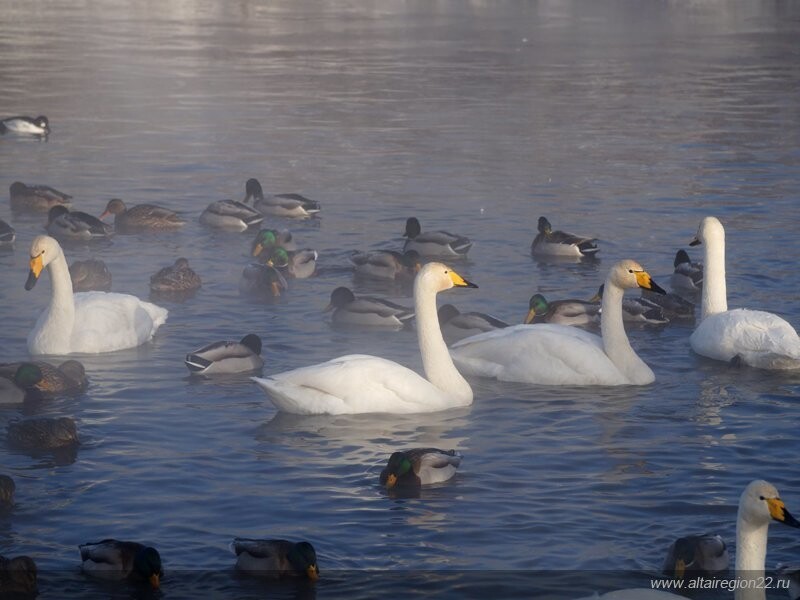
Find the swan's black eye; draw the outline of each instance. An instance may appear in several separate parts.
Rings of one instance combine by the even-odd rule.
[[[764,501],[765,499],[765,497],[763,496],[761,496],[759,497],[761,501]]]
[[[633,272],[633,269],[629,269],[629,273],[633,274],[634,270]]]

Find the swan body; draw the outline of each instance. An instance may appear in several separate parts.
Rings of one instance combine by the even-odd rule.
[[[692,261],[685,250],[681,249],[677,251],[674,261],[674,269],[670,283],[671,287],[678,290],[693,292],[698,292],[702,290],[704,276],[703,265]]]
[[[75,261],[69,268],[69,273],[72,283],[73,291],[77,292],[96,291],[110,291],[112,283],[112,276],[103,260],[95,259],[89,259],[85,261]]]
[[[426,378],[399,364],[379,357],[360,355],[347,355],[327,362],[277,374],[270,378],[252,378],[267,394],[279,410],[296,414],[417,413],[438,411],[471,404],[473,396],[469,385],[453,364],[441,333],[436,312],[436,293],[454,287],[477,287],[441,263],[427,263],[415,278],[414,293],[418,340]]]
[[[553,231],[550,222],[543,216],[539,218],[537,227],[538,233],[531,244],[531,253],[535,256],[568,257],[585,257],[595,255],[599,249],[594,238],[588,238],[561,231]]]
[[[163,574],[160,556],[157,549],[135,542],[106,539],[99,542],[86,543],[79,546],[82,571],[88,575],[99,579],[120,581],[125,580],[133,582],[149,582],[154,589],[159,588],[160,578]]]
[[[306,218],[318,213],[321,209],[320,204],[301,195],[292,193],[288,194],[264,195],[260,182],[256,178],[251,178],[246,183],[246,194],[243,202],[247,202],[252,197],[255,208],[264,215],[298,218]]]
[[[454,450],[445,451],[435,448],[415,448],[410,450],[394,452],[390,457],[387,465],[380,474],[378,481],[388,489],[397,488],[418,488],[422,485],[427,485],[446,481],[453,477],[463,457]]]
[[[113,199],[108,202],[105,210],[100,217],[101,219],[110,214],[114,215],[114,223],[115,231],[124,232],[132,232],[144,230],[173,230],[183,226],[186,222],[175,212],[160,206],[148,204],[141,204],[128,208],[121,199]]]
[[[354,265],[354,272],[357,276],[373,279],[393,280],[412,277],[420,270],[420,256],[414,249],[401,253],[394,251],[377,251],[353,254],[349,259]]]
[[[153,293],[184,293],[194,291],[200,288],[202,284],[201,277],[190,267],[187,258],[177,258],[173,265],[162,268],[150,278],[150,288]]]
[[[264,363],[261,357],[262,343],[260,337],[254,334],[247,334],[240,342],[230,341],[219,341],[205,346],[186,355],[185,363],[190,372],[194,374],[230,374],[248,372],[260,369]]]
[[[23,135],[46,136],[50,133],[49,121],[46,116],[39,116],[35,117],[25,116],[17,116],[4,119],[0,121],[0,134],[10,133]]]
[[[113,228],[96,217],[81,211],[70,211],[65,205],[55,205],[48,212],[48,222],[46,229],[52,237],[62,240],[70,240],[89,241],[95,239],[103,239],[109,237],[113,232]]]
[[[2,219],[0,219],[0,247],[6,246],[10,246],[14,244],[16,237],[16,233],[13,227]]]
[[[705,277],[702,295],[702,313],[701,320],[690,337],[691,348],[698,354],[714,359],[728,362],[736,359],[751,367],[778,370],[800,368],[800,338],[794,328],[782,318],[769,312],[744,309],[728,310],[726,290],[725,265],[725,235],[723,225],[714,217],[706,217],[701,221],[696,238],[690,245],[704,244]]]
[[[238,231],[244,231],[250,227],[258,224],[263,221],[263,216],[260,212],[249,206],[241,202],[228,199],[214,202],[210,204],[199,217],[201,223],[208,226]]]
[[[529,310],[524,320],[524,324],[549,323],[576,326],[599,324],[600,320],[600,304],[592,302],[574,299],[559,300],[548,302],[542,294],[534,294],[529,301]]]
[[[601,324],[602,337],[574,327],[555,324],[517,325],[464,339],[452,346],[451,354],[456,365],[466,374],[495,378],[499,380],[549,385],[646,385],[656,380],[653,372],[632,349],[624,330],[622,312],[623,289],[639,287],[663,292],[637,262],[624,260],[615,265],[608,274],[602,307]]]
[[[149,341],[167,318],[168,310],[144,301],[131,295],[99,292],[89,292],[73,294],[72,285],[63,251],[56,240],[47,236],[36,236],[31,247],[31,270],[25,287],[29,290],[33,288],[43,269],[47,267],[50,273],[52,282],[52,294],[49,306],[43,311],[28,338],[28,348],[31,354],[100,353],[134,347]]]
[[[453,304],[443,304],[438,311],[439,321],[444,338],[450,344],[470,336],[507,327],[509,324],[489,314],[477,312],[471,312],[461,313]]]
[[[51,187],[42,185],[27,185],[18,181],[11,184],[10,189],[10,202],[12,210],[22,211],[48,212],[53,206],[60,205],[69,205],[71,201],[72,197]]]
[[[285,577],[306,577],[313,582],[319,578],[316,553],[312,545],[308,542],[301,542],[295,543],[279,539],[257,539],[235,538],[231,544],[231,548],[237,556],[236,568],[241,571],[263,576],[278,578]]]
[[[332,311],[332,322],[337,325],[351,325],[373,327],[381,327],[402,328],[414,318],[413,310],[381,298],[365,296],[356,297],[350,289],[345,287],[337,287],[331,294],[330,302],[325,311]]]
[[[416,217],[411,217],[407,220],[404,235],[407,239],[404,245],[403,251],[415,250],[420,256],[434,258],[452,258],[465,257],[473,243],[466,237],[443,231],[421,232],[421,225]]]

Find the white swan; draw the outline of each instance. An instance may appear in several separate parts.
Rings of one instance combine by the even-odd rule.
[[[690,245],[704,244],[704,279],[702,295],[702,314],[700,323],[690,337],[691,348],[698,354],[721,361],[730,361],[735,358],[750,366],[765,369],[800,369],[800,338],[794,328],[782,318],[769,312],[744,309],[728,310],[726,290],[725,261],[725,234],[723,226],[717,218],[709,216],[701,221],[696,238]]]
[[[346,355],[327,362],[277,374],[270,378],[252,378],[267,394],[279,410],[296,414],[416,413],[429,412],[470,405],[473,399],[471,387],[454,366],[442,336],[437,317],[436,293],[454,287],[477,287],[441,263],[429,263],[420,270],[415,280],[414,293],[418,340],[426,378],[399,364],[379,357],[360,355]]]
[[[31,354],[101,353],[137,346],[151,339],[158,327],[164,323],[168,313],[166,309],[140,300],[133,295],[99,292],[73,293],[71,279],[62,249],[56,240],[48,236],[37,236],[33,241],[30,252],[30,272],[24,288],[31,290],[45,267],[49,268],[52,281],[52,296],[49,306],[42,312],[28,338],[28,348]]]
[[[601,315],[601,337],[575,327],[555,324],[516,325],[463,339],[451,347],[451,355],[458,368],[466,374],[497,378],[498,380],[550,385],[642,385],[652,383],[655,379],[653,372],[638,356],[631,347],[623,326],[622,302],[624,289],[639,287],[665,293],[636,261],[624,260],[613,266],[606,279]]]

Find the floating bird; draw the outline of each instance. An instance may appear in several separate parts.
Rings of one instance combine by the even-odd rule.
[[[264,363],[261,357],[262,342],[259,336],[254,334],[248,334],[239,341],[219,341],[205,346],[186,355],[185,363],[190,372],[203,375],[218,374],[230,374],[247,372],[260,369]]]
[[[60,205],[70,205],[72,197],[51,187],[42,185],[27,185],[18,181],[11,184],[10,189],[10,202],[12,210],[21,211],[48,212],[53,206]]]
[[[660,294],[647,290],[642,289],[641,292],[641,299],[650,304],[659,306],[663,311],[665,317],[670,320],[679,319],[693,319],[695,307],[694,303],[675,293]]]
[[[28,348],[31,354],[59,354],[108,352],[137,346],[150,340],[167,318],[168,310],[144,301],[131,295],[100,292],[86,292],[73,294],[71,280],[63,252],[56,239],[46,236],[37,236],[33,241],[30,252],[30,272],[25,287],[28,291],[33,288],[45,267],[49,270],[52,282],[50,303],[40,316],[28,337]]]
[[[18,404],[23,402],[35,392],[34,388],[42,379],[42,370],[35,364],[30,362],[27,362],[3,368],[0,372],[0,405],[7,404]]]
[[[84,392],[88,386],[88,382],[83,364],[76,360],[68,360],[56,366],[43,361],[23,362],[0,364],[0,377],[13,378],[16,371],[25,365],[29,365],[29,373],[25,375],[29,382],[24,386],[40,398],[48,398],[60,395],[72,395]],[[32,383],[31,382],[36,379],[37,373],[30,365],[38,369],[39,380]]]
[[[15,241],[16,237],[16,233],[13,227],[2,219],[0,219],[0,247],[9,246],[13,245]]]
[[[239,281],[239,290],[240,294],[264,298],[276,298],[280,296],[282,292],[288,289],[288,285],[282,274],[275,268],[269,265],[256,264],[254,263],[246,266],[243,271]]]
[[[174,293],[183,293],[195,291],[201,287],[202,283],[201,278],[189,265],[187,258],[177,258],[173,265],[160,269],[157,273],[151,276],[150,281],[150,288],[152,292],[165,294]]]
[[[319,203],[298,194],[281,194],[264,196],[260,182],[256,178],[251,178],[246,183],[246,195],[244,199],[245,204],[252,197],[256,209],[264,215],[271,215],[284,217],[305,218],[313,215],[319,212],[321,208]]]
[[[261,229],[256,235],[253,241],[251,249],[251,255],[257,257],[265,251],[277,246],[282,247],[289,252],[297,250],[292,234],[289,230]]]
[[[13,506],[14,502],[14,495],[16,488],[16,486],[12,478],[8,475],[0,474],[0,508]]]
[[[267,251],[266,256],[268,263],[294,278],[299,279],[310,278],[316,271],[316,262],[318,258],[318,253],[314,250],[306,249],[290,252],[279,246],[276,246]]]
[[[287,577],[306,577],[313,582],[319,579],[319,572],[316,553],[312,545],[307,541],[295,543],[280,539],[269,539],[263,540],[257,539],[235,538],[231,544],[231,548],[237,556],[236,566],[238,570],[257,575],[276,578]]]
[[[29,116],[16,116],[0,120],[0,134],[4,134],[9,133],[14,134],[40,136],[40,137],[47,136],[50,132],[49,121],[46,116],[38,116],[34,118]]]
[[[356,297],[348,287],[337,287],[331,294],[329,305],[325,309],[326,313],[332,311],[332,322],[337,325],[350,325],[374,327],[381,327],[402,328],[412,320],[414,316],[413,310],[384,299],[368,296]]]
[[[548,302],[543,295],[536,293],[529,299],[529,309],[524,320],[524,324],[541,323],[550,323],[573,326],[592,325],[600,323],[600,304],[593,302],[571,299],[559,300]]]
[[[87,213],[79,211],[70,211],[65,205],[55,205],[48,212],[48,223],[46,227],[49,234],[59,240],[74,240],[87,241],[95,239],[105,239],[113,234],[113,228],[96,217]]]
[[[228,199],[213,202],[204,210],[199,219],[202,224],[214,227],[239,231],[243,231],[262,222],[264,217],[260,212],[249,206],[241,202]]]
[[[692,292],[698,292],[702,290],[703,284],[703,265],[692,261],[685,250],[681,249],[677,251],[674,261],[674,271],[671,277],[671,286],[674,289]]]
[[[74,420],[68,417],[51,418],[50,416],[24,419],[10,422],[7,427],[7,443],[14,449],[30,451],[55,449],[67,446],[74,446],[79,444],[77,428]]]
[[[595,255],[599,250],[596,239],[583,237],[561,231],[553,231],[549,220],[543,216],[538,219],[538,234],[534,239],[531,246],[531,253],[535,256],[586,257]]]
[[[800,600],[800,566],[787,564],[778,564],[776,567],[776,571],[778,575],[789,582],[789,586],[787,591],[790,599],[793,600]]]
[[[622,301],[623,315],[623,320],[632,323],[639,323],[651,325],[663,325],[668,323],[669,319],[665,316],[663,308],[659,305],[650,301],[643,297],[624,297]],[[592,300],[597,303],[599,309],[603,296],[605,284],[601,284],[596,295]]]
[[[35,562],[29,556],[20,556],[9,559],[0,555],[0,591],[4,598],[28,598],[38,595],[37,574],[37,568]]]
[[[136,582],[149,582],[153,589],[157,589],[160,585],[160,579],[163,575],[161,557],[156,549],[136,542],[120,541],[113,539],[106,539],[99,542],[86,543],[79,546],[83,572],[89,575],[100,579]]]
[[[75,261],[69,268],[69,272],[74,292],[103,291],[110,291],[112,283],[112,276],[103,260],[95,259],[88,259],[84,261]]]
[[[394,251],[376,251],[364,253],[357,253],[351,256],[350,260],[354,265],[354,271],[357,276],[373,279],[385,279],[392,280],[400,278],[411,278],[419,271],[421,266],[419,253],[414,250],[410,250],[402,253]]]
[[[407,239],[404,245],[404,251],[414,250],[418,252],[420,256],[434,258],[450,258],[465,257],[473,243],[467,238],[444,231],[435,231],[422,233],[420,223],[416,217],[411,217],[407,219],[404,235]]]
[[[268,378],[253,378],[280,411],[297,414],[418,413],[471,405],[473,396],[471,387],[454,366],[441,333],[436,312],[436,293],[455,287],[477,287],[441,263],[427,263],[415,278],[414,291],[418,341],[426,378],[399,364],[379,357],[360,355],[348,355],[323,363],[276,374]]]
[[[728,570],[729,558],[727,547],[720,536],[709,534],[683,536],[676,540],[669,548],[662,571],[667,576],[681,580],[701,576],[705,577],[717,575]]]
[[[445,451],[435,448],[415,448],[410,450],[394,452],[390,457],[387,465],[380,474],[379,480],[387,489],[400,488],[418,489],[421,485],[425,485],[443,482],[453,477],[463,457],[454,450]]]
[[[113,199],[108,202],[105,211],[100,215],[101,220],[112,213],[115,217],[114,222],[115,232],[132,232],[144,230],[173,230],[181,227],[186,223],[177,213],[160,206],[148,204],[141,204],[128,208],[121,199]]]
[[[444,304],[438,310],[439,323],[445,340],[450,344],[467,337],[488,331],[508,327],[509,324],[489,314],[477,312],[471,312],[461,313],[453,304]]]

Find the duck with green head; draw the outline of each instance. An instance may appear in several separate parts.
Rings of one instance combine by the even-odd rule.
[[[307,249],[291,252],[280,246],[274,246],[265,252],[267,264],[275,267],[292,277],[297,279],[310,278],[316,271],[316,262],[319,254],[314,250]]]
[[[44,361],[39,361],[24,363],[9,363],[0,365],[0,377],[13,378],[17,370],[26,364],[37,366],[41,373],[41,378],[31,386],[38,396],[48,398],[63,394],[72,395],[82,393],[88,386],[88,382],[83,364],[76,360],[68,360],[56,366]],[[30,380],[35,378],[35,371],[28,367],[24,377]]]
[[[120,541],[113,539],[106,539],[99,542],[86,543],[79,546],[83,572],[99,579],[136,582],[149,582],[153,589],[158,589],[163,572],[161,558],[156,549],[136,542]]]
[[[13,372],[5,370],[0,374],[0,405],[5,404],[17,404],[22,402],[29,397],[36,394],[36,385],[42,381],[42,372],[37,364],[30,362],[24,362],[15,367],[12,364]]]
[[[461,462],[463,456],[454,450],[445,451],[435,448],[416,448],[407,450],[394,452],[390,457],[387,465],[382,471],[379,478],[380,483],[390,490],[396,488],[416,489],[423,485],[443,482],[452,478]]]
[[[231,544],[231,548],[237,556],[236,568],[241,571],[260,576],[276,578],[289,577],[304,577],[312,581],[319,579],[319,572],[316,553],[314,547],[308,542],[303,541],[296,543],[281,539],[257,539],[235,538]]]
[[[529,309],[524,320],[524,324],[541,323],[552,323],[575,326],[595,324],[600,324],[600,306],[592,302],[572,299],[558,300],[550,302],[541,294],[532,295],[529,301]]]
[[[281,230],[269,229],[262,229],[258,231],[253,240],[251,248],[251,255],[257,257],[263,252],[279,245],[288,251],[293,251],[297,250],[296,244],[291,233],[288,229]]]

